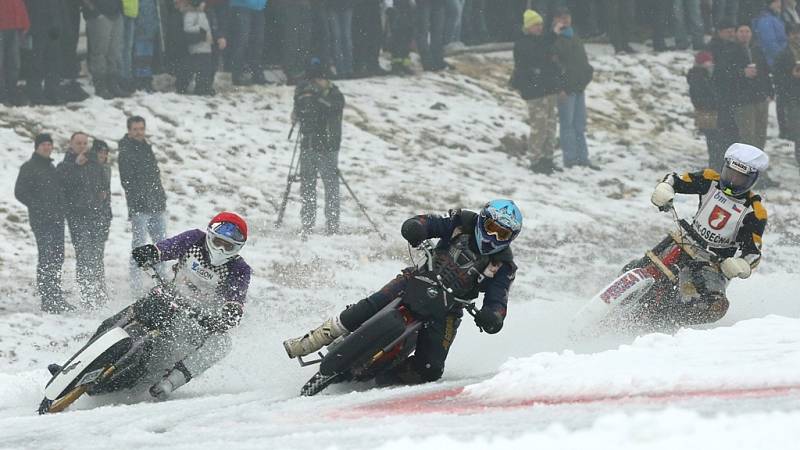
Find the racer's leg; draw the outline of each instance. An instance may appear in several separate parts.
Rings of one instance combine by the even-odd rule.
[[[675,322],[680,325],[690,325],[716,322],[724,316],[728,309],[729,303],[725,293],[728,281],[723,274],[708,264],[689,264],[679,273],[679,283],[677,308],[673,314]]]

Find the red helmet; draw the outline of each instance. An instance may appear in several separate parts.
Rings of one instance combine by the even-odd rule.
[[[206,236],[206,246],[209,254],[209,258],[212,265],[217,266],[224,264],[237,255],[246,242],[248,233],[247,225],[244,219],[236,213],[230,212],[221,212],[212,218],[208,225]]]

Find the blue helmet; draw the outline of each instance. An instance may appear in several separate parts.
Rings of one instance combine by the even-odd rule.
[[[481,209],[475,229],[475,238],[481,254],[486,255],[497,253],[505,249],[517,237],[521,230],[523,219],[522,213],[512,200],[498,199],[489,202]]]

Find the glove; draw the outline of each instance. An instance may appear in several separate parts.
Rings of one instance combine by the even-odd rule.
[[[401,228],[401,234],[409,243],[413,247],[417,247],[427,238],[424,226],[415,218],[411,218],[404,222]]]
[[[665,182],[660,182],[656,187],[651,197],[651,202],[657,207],[663,211],[668,204],[674,199],[675,193],[673,186]]]
[[[729,279],[737,277],[744,279],[749,277],[751,273],[751,266],[744,258],[736,257],[724,259],[720,264],[720,268],[725,277]]]
[[[223,333],[237,325],[242,315],[242,308],[240,304],[236,303],[226,303],[222,308],[221,314],[217,315],[204,316],[198,319],[198,323],[209,333],[214,334],[219,333]]]
[[[132,257],[138,267],[148,267],[154,265],[160,261],[160,253],[157,247],[151,243],[143,246],[137,247],[132,250]]]
[[[488,334],[495,334],[502,330],[504,318],[497,312],[487,308],[482,308],[475,316],[475,321],[476,325]]]

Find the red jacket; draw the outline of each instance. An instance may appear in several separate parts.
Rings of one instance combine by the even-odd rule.
[[[30,26],[29,18],[23,0],[0,0],[0,30],[28,30]]]

